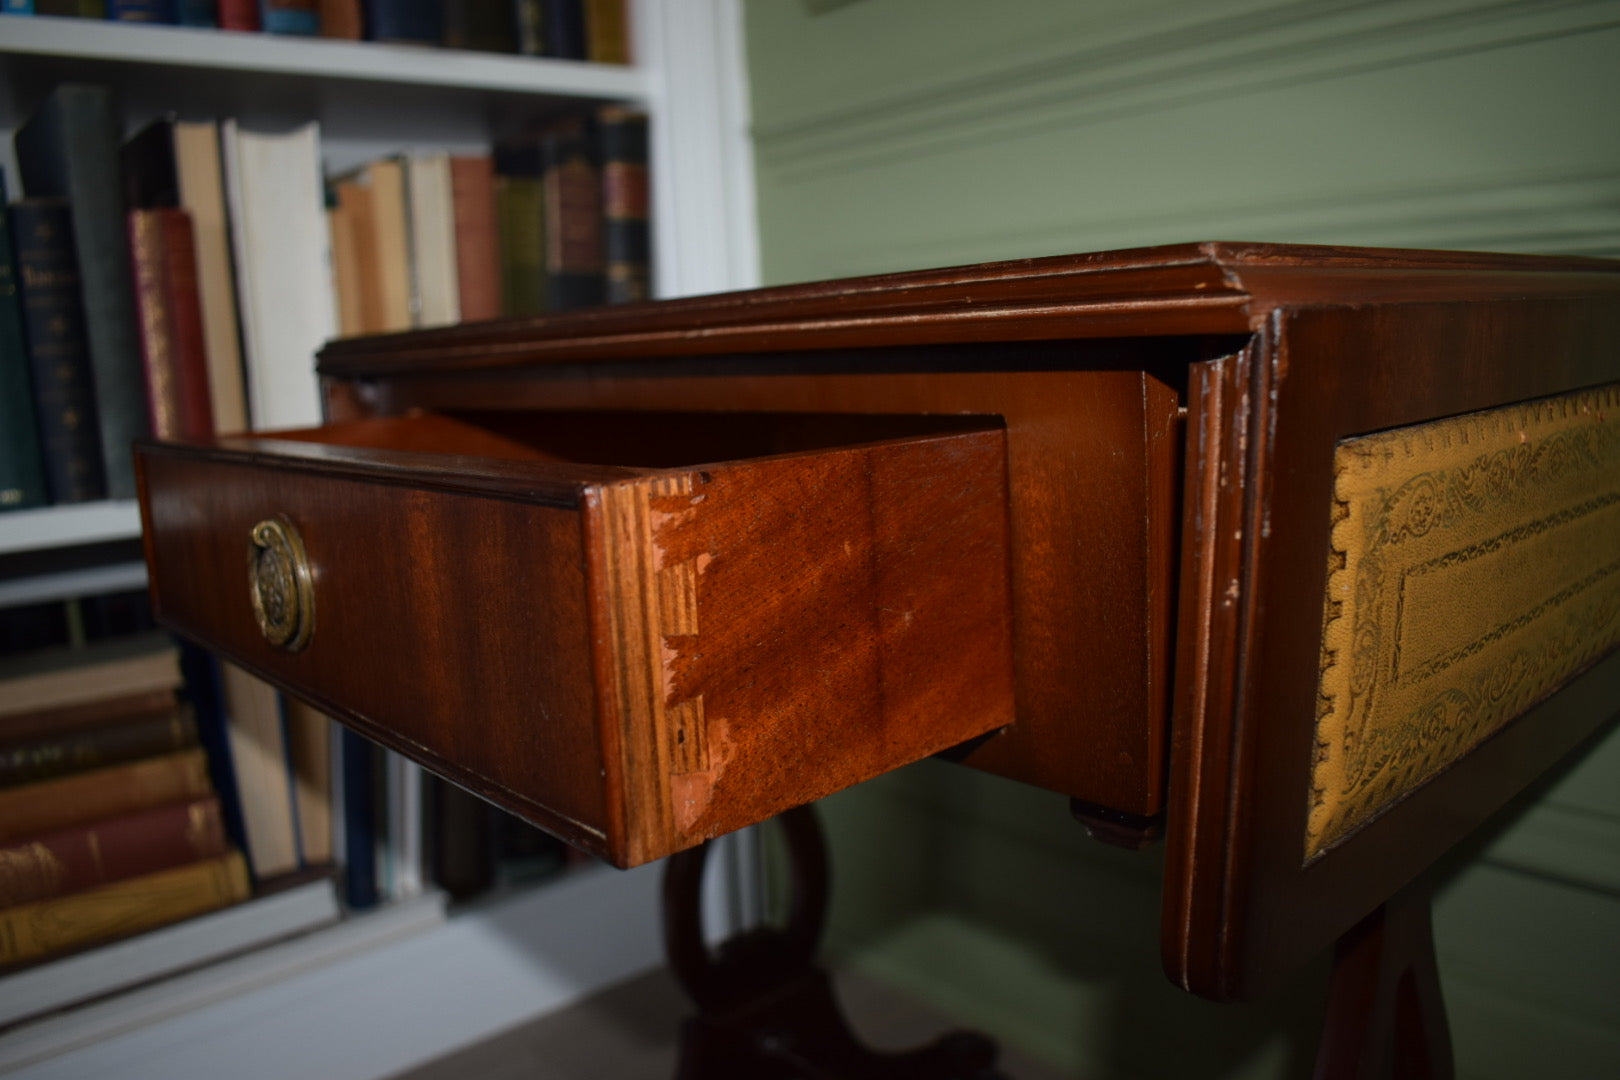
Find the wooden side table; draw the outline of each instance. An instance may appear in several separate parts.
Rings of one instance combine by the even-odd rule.
[[[144,447],[140,459],[155,608],[166,623],[450,778],[623,866],[678,852],[931,753],[1066,794],[1099,836],[1168,846],[1162,940],[1167,975],[1189,991],[1220,1000],[1253,996],[1337,941],[1340,952],[1321,1076],[1447,1075],[1425,898],[1402,892],[1426,866],[1614,715],[1620,661],[1620,263],[1592,260],[1202,243],[885,276],[334,342],[320,356],[331,424],[321,430]]]

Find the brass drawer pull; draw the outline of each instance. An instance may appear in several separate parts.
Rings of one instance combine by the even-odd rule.
[[[313,633],[315,621],[313,574],[301,539],[295,527],[284,517],[261,520],[250,529],[249,569],[251,599],[256,620],[265,639],[273,646],[292,652],[299,651],[307,645]]]

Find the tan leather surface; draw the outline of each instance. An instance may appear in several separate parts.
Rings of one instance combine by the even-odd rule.
[[[1326,604],[1315,761],[1304,857],[1309,861],[1399,800],[1620,642],[1620,383],[1606,387],[1344,440],[1336,448],[1334,524]]]

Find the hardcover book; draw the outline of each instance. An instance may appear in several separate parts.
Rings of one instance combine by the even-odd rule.
[[[77,947],[133,934],[247,899],[251,891],[241,855],[233,853],[117,882],[67,896],[0,909],[0,964],[13,964]]]
[[[106,494],[114,499],[135,497],[131,443],[147,434],[144,383],[125,234],[125,210],[120,183],[118,152],[120,133],[110,90],[105,86],[71,83],[58,85],[13,137],[25,193],[31,198],[67,199],[71,209],[75,250],[82,289],[85,331],[94,375],[94,396]]]
[[[226,854],[228,847],[217,798],[210,797],[174,803],[48,833],[0,848],[0,908],[61,896],[164,869]]]
[[[28,199],[11,206],[27,352],[47,490],[52,502],[67,503],[98,500],[108,493],[93,365],[81,297],[81,282],[70,206],[62,199]]]
[[[623,303],[650,299],[650,196],[648,172],[648,119],[645,113],[615,106],[602,108],[598,114],[598,131],[602,157],[603,235],[605,270],[605,303]]]
[[[86,822],[103,819],[167,803],[203,797],[211,793],[205,756],[199,748],[0,790],[0,842],[12,842]]]
[[[39,433],[35,412],[35,395],[28,355],[9,211],[6,207],[4,176],[0,173],[0,512],[42,505],[49,500]]]
[[[181,750],[197,744],[196,724],[188,711],[176,709],[165,715],[138,717],[107,725],[39,736],[0,745],[0,787],[12,786]]]
[[[129,216],[130,251],[135,278],[143,360],[145,365],[150,426],[155,437],[191,439],[211,437],[214,433],[205,332],[203,326],[192,227],[188,213],[178,208],[133,209]]]

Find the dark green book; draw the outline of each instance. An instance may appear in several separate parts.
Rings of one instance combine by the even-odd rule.
[[[602,160],[603,242],[605,270],[605,303],[645,301],[651,297],[648,150],[648,119],[645,113],[617,106],[607,106],[598,111],[598,129]]]
[[[538,138],[532,134],[498,141],[493,148],[497,226],[503,315],[513,316],[541,314],[546,310],[545,233],[544,199]]]
[[[35,413],[35,398],[29,365],[23,319],[4,179],[0,174],[0,511],[44,505],[48,498],[39,434]]]
[[[119,163],[120,133],[109,88],[100,85],[64,84],[57,86],[13,137],[24,191],[32,198],[66,199],[71,206],[75,247],[83,294],[84,327],[89,346],[106,494],[117,499],[135,497],[131,443],[148,433],[144,378],[136,318]]]
[[[87,343],[71,211],[62,199],[28,199],[11,205],[11,215],[30,372],[47,488],[51,501],[58,503],[88,501],[106,497],[90,352]]]

